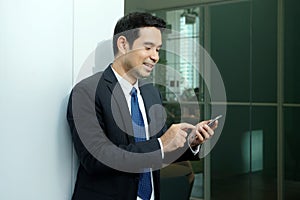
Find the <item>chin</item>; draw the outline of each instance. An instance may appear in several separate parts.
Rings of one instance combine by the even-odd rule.
[[[140,76],[139,74],[139,79],[148,78],[150,74],[144,75],[146,74],[141,74]]]
[[[151,74],[151,72],[145,72],[143,75],[144,78],[146,78],[150,76]]]
[[[148,72],[150,71],[144,71],[140,73],[139,74],[140,78],[146,78],[150,76],[151,72],[152,71]]]

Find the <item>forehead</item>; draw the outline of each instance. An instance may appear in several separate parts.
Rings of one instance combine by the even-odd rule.
[[[150,43],[154,45],[155,46],[161,46],[162,44],[162,38],[161,31],[158,29],[154,27],[142,27],[144,28],[139,28],[139,37],[134,41],[134,45],[143,45],[145,43]]]

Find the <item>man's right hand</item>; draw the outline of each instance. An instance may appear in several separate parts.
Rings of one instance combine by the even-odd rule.
[[[187,123],[180,123],[178,124],[174,124],[166,131],[164,135],[160,137],[163,147],[163,149],[164,153],[171,152],[179,148],[184,146],[185,142],[186,142],[187,132],[190,129],[195,129],[195,126],[192,125]]]

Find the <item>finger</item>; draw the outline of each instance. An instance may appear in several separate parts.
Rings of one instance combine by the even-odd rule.
[[[202,142],[204,141],[204,138],[201,133],[197,130],[196,133],[196,138],[200,139],[198,140]]]
[[[180,129],[186,131],[189,129],[195,129],[195,126],[191,124],[187,123],[180,123]]]
[[[210,134],[202,127],[201,128],[201,132],[200,133],[206,141],[208,139],[210,138]]]
[[[216,120],[211,128],[214,130],[218,127],[218,120]]]
[[[208,125],[204,124],[203,126],[201,125],[198,126],[198,130],[200,134],[201,134],[203,138],[207,140],[208,139],[209,139],[211,135],[209,134],[212,133],[213,135],[213,132]],[[207,131],[209,130],[210,132]]]
[[[206,133],[207,131],[209,135],[212,136],[214,133],[213,129],[207,125],[204,125],[204,127],[206,131]]]
[[[180,130],[179,133],[182,137],[186,138],[188,134],[186,134],[188,133],[182,130]]]

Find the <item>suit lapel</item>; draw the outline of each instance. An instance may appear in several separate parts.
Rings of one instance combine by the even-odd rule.
[[[125,96],[120,85],[117,80],[111,68],[111,66],[109,66],[104,72],[103,77],[106,82],[108,88],[111,93],[111,104],[112,114],[116,122],[120,129],[127,133],[127,137],[130,142],[134,142],[133,131],[132,123],[131,118]]]
[[[139,87],[140,89],[141,95],[143,99],[145,107],[146,113],[148,123],[149,135],[151,139],[153,135],[152,132],[153,132],[152,127],[153,124],[151,124],[151,117],[149,113],[151,106],[152,106],[156,103],[154,103],[153,92],[152,94],[151,90],[147,89],[147,84],[153,84],[151,83],[144,83],[143,85]]]

